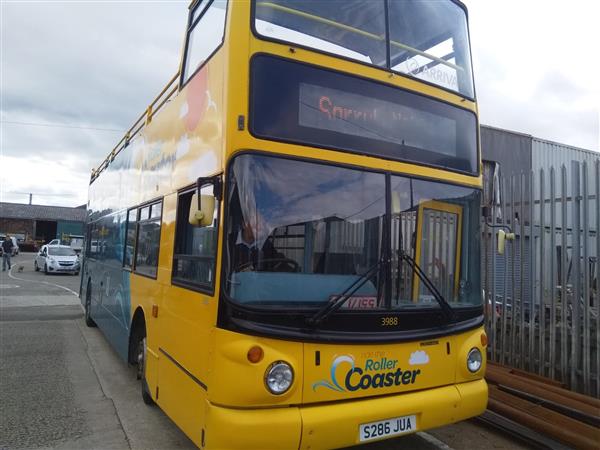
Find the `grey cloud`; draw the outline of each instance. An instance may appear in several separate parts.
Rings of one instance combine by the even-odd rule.
[[[38,2],[34,3],[9,3],[2,6],[2,121],[64,124],[96,128],[127,129],[178,69],[183,31],[187,18],[187,2],[140,3],[135,2],[85,3]],[[2,123],[2,150],[5,155],[21,156],[34,155],[54,159],[58,155],[75,154],[82,161],[80,169],[87,175],[91,167],[96,167],[121,137],[120,133],[69,128],[55,128]]]
[[[597,151],[599,131],[598,120],[598,110],[593,108],[582,108],[564,103],[558,103],[543,95],[537,97],[535,101],[528,99],[516,99],[508,96],[498,90],[479,90],[480,119],[481,123],[533,135],[537,137]]]
[[[565,102],[567,104],[578,101],[580,99],[585,97],[590,94],[585,89],[578,85],[570,78],[559,72],[554,71],[545,73],[537,87],[534,98],[551,97],[561,102]]]
[[[53,121],[99,122],[124,127],[137,116],[177,69],[186,9],[181,2],[150,3],[143,6],[139,3],[53,3],[13,3],[3,6],[3,82],[2,91],[4,116],[14,113],[36,113]]]

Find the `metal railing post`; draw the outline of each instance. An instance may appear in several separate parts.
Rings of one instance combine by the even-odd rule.
[[[572,279],[573,288],[571,328],[572,331],[571,348],[572,361],[570,367],[570,380],[569,385],[571,389],[577,390],[579,385],[578,380],[578,374],[580,363],[581,348],[580,335],[580,309],[581,293],[580,278],[581,258],[580,235],[581,231],[580,214],[580,164],[576,161],[571,161],[572,191],[571,195],[572,201]]]
[[[535,337],[534,300],[536,297],[536,291],[535,287],[536,283],[536,251],[535,228],[535,175],[534,171],[530,171],[529,199],[530,221],[529,233],[530,245],[530,267],[529,265],[530,281],[529,311],[528,356],[528,371],[535,372],[535,355],[534,351]]]
[[[582,298],[583,318],[583,327],[582,364],[583,391],[586,395],[590,393],[590,317],[590,276],[588,239],[589,237],[589,213],[588,182],[588,167],[585,160],[582,165],[582,176],[581,183],[582,203],[583,239],[582,243],[583,263],[583,275]]]
[[[557,283],[556,268],[556,207],[555,202],[556,196],[555,181],[555,170],[553,166],[549,171],[550,195],[550,283],[550,296],[551,304],[550,316],[549,365],[549,376],[554,379],[555,375],[556,355],[556,316],[557,298],[558,292],[556,288]]]
[[[568,270],[567,265],[568,227],[567,182],[567,170],[565,165],[561,165],[561,170],[561,381],[567,383],[569,359],[568,348],[568,320],[567,316],[568,306]]]
[[[545,235],[546,231],[545,222],[545,173],[543,169],[540,169],[539,176],[540,185],[539,192],[540,195],[539,200],[540,209],[539,207],[540,236],[539,240],[540,244],[540,255],[539,259],[540,263],[539,278],[539,295],[538,330],[539,337],[538,352],[538,359],[539,361],[538,372],[541,376],[545,374],[545,309],[546,305],[545,298],[545,279],[544,275],[545,249]]]
[[[525,255],[525,193],[526,180],[524,172],[520,177],[521,182],[520,197],[520,206],[519,211],[520,215],[519,226],[520,256],[520,284],[519,291],[520,295],[519,302],[520,306],[519,319],[519,367],[524,370],[525,366],[525,323],[524,306],[525,298],[524,289],[525,285],[524,281],[525,273],[524,267]]]
[[[518,304],[515,293],[516,293],[515,267],[516,261],[516,252],[517,242],[513,241],[510,246],[511,280],[511,301],[510,340],[510,363],[513,367],[517,360],[515,340],[515,324]],[[511,174],[510,183],[510,201],[511,205],[510,209],[511,215],[506,217],[514,233],[516,233],[515,208],[515,200],[514,196],[515,186],[515,176]]]

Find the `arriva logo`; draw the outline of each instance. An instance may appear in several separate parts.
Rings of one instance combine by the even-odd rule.
[[[379,388],[411,384],[415,383],[416,378],[421,372],[419,369],[415,370],[402,370],[398,365],[398,359],[391,360],[384,357],[378,360],[368,359],[365,361],[364,368],[356,366],[353,355],[342,355],[337,357],[333,360],[330,372],[331,378],[331,382],[327,380],[321,380],[314,383],[312,387],[314,392],[320,386],[336,391],[341,392],[348,391],[352,392],[360,389]],[[339,371],[341,373],[338,376],[338,367],[343,366]]]

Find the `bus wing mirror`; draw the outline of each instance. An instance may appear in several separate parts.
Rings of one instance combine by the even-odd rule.
[[[192,197],[190,205],[189,222],[192,226],[203,227],[209,226],[212,224],[215,210],[215,197],[211,195],[201,195],[198,198],[198,193],[194,193]]]

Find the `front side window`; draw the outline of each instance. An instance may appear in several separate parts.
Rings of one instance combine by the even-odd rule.
[[[480,192],[475,189],[372,172],[263,156],[243,155],[235,158],[229,174],[229,216],[227,220],[225,289],[231,301],[245,307],[304,311],[307,316],[344,295],[349,296],[339,312],[376,311],[405,312],[441,309],[439,294],[452,309],[479,307],[481,303],[479,264],[479,220]]]
[[[198,3],[195,7],[190,16],[190,24],[188,30],[183,76],[182,80],[184,84],[206,61],[221,44],[224,37],[227,0],[205,0]]]
[[[273,39],[290,42],[388,69],[421,79],[472,98],[474,96],[467,25],[466,12],[457,4],[450,0],[443,1],[411,0],[340,0],[318,1],[292,0],[255,0],[255,29],[260,35]]]
[[[152,277],[157,277],[157,272],[160,241],[162,202],[158,202],[140,209],[137,236],[135,248],[135,272]]]
[[[174,283],[206,291],[213,289],[218,233],[218,207],[215,208],[211,224],[203,227],[191,225],[189,221],[190,208],[197,205],[192,204],[193,194],[197,191],[194,189],[180,194],[178,200],[175,247],[172,279]],[[201,196],[213,196],[213,185],[204,185],[201,190]],[[217,206],[218,201],[214,201]]]

